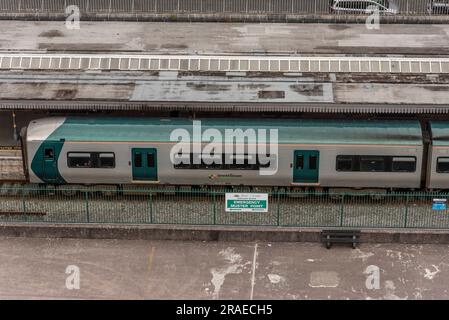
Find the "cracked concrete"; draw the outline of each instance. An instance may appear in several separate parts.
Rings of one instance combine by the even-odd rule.
[[[448,245],[363,244],[355,250],[343,245],[327,250],[321,244],[301,243],[257,243],[227,242],[200,242],[56,239],[0,238],[0,299],[24,298],[29,299],[212,299],[356,299],[449,299],[449,260]],[[68,290],[65,286],[67,275],[65,271],[70,264],[80,268],[80,290]],[[373,270],[378,270],[378,287],[373,289],[367,287],[368,278],[373,275]]]

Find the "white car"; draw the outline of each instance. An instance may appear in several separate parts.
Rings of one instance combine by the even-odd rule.
[[[389,0],[333,0],[331,6],[331,11],[335,13],[343,13],[364,14],[368,14],[372,13],[376,8],[382,14],[389,14],[394,15],[399,12],[398,7],[393,1]]]
[[[447,0],[434,0],[430,2],[429,1],[427,8],[428,13],[431,14],[449,14],[449,1]]]

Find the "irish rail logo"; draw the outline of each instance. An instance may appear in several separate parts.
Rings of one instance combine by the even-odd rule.
[[[258,170],[260,175],[273,175],[277,173],[278,167],[278,129],[253,129],[249,128],[244,129],[208,128],[203,131],[202,125],[201,121],[193,121],[192,130],[188,130],[184,128],[179,128],[172,131],[169,140],[176,143],[170,151],[170,160],[176,168],[188,168],[214,170]]]

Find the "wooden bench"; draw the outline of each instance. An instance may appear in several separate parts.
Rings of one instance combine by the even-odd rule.
[[[360,230],[323,230],[321,234],[321,238],[323,243],[325,244],[327,249],[330,249],[333,243],[351,243],[354,250],[356,247],[357,243],[360,243],[360,234],[361,234]]]

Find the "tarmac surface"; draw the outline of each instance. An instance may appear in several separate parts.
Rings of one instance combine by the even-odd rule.
[[[449,299],[449,257],[447,245],[363,244],[356,250],[344,245],[327,250],[321,244],[303,243],[181,242],[169,241],[91,240],[60,239],[0,238],[0,299],[235,299]],[[79,278],[79,290],[76,286]]]
[[[65,22],[25,21],[0,21],[0,51],[67,52],[88,52],[109,53],[113,52],[187,54],[301,54],[341,54],[364,55],[380,54],[409,55],[447,55],[449,51],[449,25],[381,25],[379,30],[368,30],[364,24],[283,24],[208,23],[207,25],[200,23],[120,22],[93,22],[81,21],[80,30],[66,29]]]

